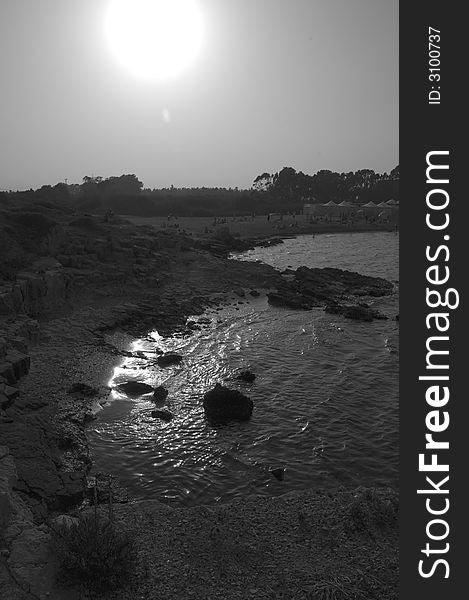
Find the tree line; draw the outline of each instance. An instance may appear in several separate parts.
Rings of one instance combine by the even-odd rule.
[[[271,212],[301,212],[305,203],[322,203],[330,201],[340,202],[344,200],[359,204],[371,201],[377,203],[394,198],[399,200],[399,165],[389,173],[377,173],[368,169],[345,173],[321,170],[311,176],[291,167],[285,167],[276,173],[262,173],[255,178],[250,189],[197,187],[193,188],[175,188],[147,189],[134,173],[106,178],[98,176],[85,176],[80,184],[59,183],[53,186],[45,185],[38,189],[18,192],[0,192],[0,202],[13,204],[17,200],[32,201],[39,205],[56,204],[90,212],[103,212],[111,210],[119,214],[130,214],[146,216],[211,216],[265,214]]]

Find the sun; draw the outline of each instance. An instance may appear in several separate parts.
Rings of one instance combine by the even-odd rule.
[[[197,57],[202,43],[204,27],[201,12],[194,0],[111,0],[105,19],[105,31],[107,39],[114,54],[120,63],[135,75],[146,79],[165,80],[175,77],[187,68]]]

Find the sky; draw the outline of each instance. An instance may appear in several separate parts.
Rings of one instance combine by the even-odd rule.
[[[104,31],[110,0],[0,0],[0,190],[34,188],[63,181],[80,184],[85,175],[109,177],[134,172],[147,188],[175,187],[250,187],[255,177],[264,172],[274,173],[288,165],[311,175],[323,168],[341,172],[367,168],[386,173],[398,164],[398,0],[196,0],[204,24],[201,48],[186,68],[168,80],[142,78],[118,60]]]

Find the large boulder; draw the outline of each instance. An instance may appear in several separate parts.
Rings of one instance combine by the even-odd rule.
[[[160,419],[166,422],[168,422],[172,420],[173,416],[171,412],[167,410],[161,409],[163,410],[155,410],[151,411],[151,417],[154,418]]]
[[[346,318],[362,321],[369,322],[373,321],[375,319],[379,319],[384,320],[388,318],[383,314],[364,303],[354,304],[355,305],[346,304],[342,304],[335,302],[330,302],[324,309],[326,313],[342,315]]]
[[[168,353],[158,356],[157,361],[158,365],[161,366],[167,366],[181,362],[184,358],[182,356],[176,353]]]
[[[254,373],[248,370],[243,370],[237,375],[237,379],[238,379],[247,383],[251,383],[255,380],[256,376]]]
[[[281,286],[274,292],[269,292],[267,296],[269,304],[276,306],[287,308],[309,310],[315,305],[315,304],[294,289],[286,286]]]
[[[144,395],[154,391],[154,388],[146,383],[134,381],[127,381],[126,383],[120,384],[117,387],[118,390],[124,393],[128,396],[132,397],[136,397]]]
[[[162,386],[159,386],[155,388],[153,395],[153,401],[156,403],[163,403],[166,399],[169,393],[167,389]]]
[[[253,410],[253,403],[251,399],[238,391],[230,389],[216,383],[215,387],[204,395],[203,403],[205,414],[208,420],[217,423],[223,423],[233,420],[247,420],[251,417]]]

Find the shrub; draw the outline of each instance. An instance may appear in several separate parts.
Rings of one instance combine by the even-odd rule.
[[[53,528],[53,539],[57,554],[60,558],[62,574],[70,584],[81,584],[90,592],[98,593],[115,588],[121,583],[124,576],[129,570],[133,552],[133,544],[129,534],[118,530],[114,522],[110,519],[99,515],[95,509],[94,513],[81,514],[76,518],[62,522]]]
[[[366,596],[357,588],[355,583],[348,577],[335,577],[332,579],[318,582],[314,584],[307,595],[307,600],[366,600]]]
[[[399,502],[397,494],[390,491],[380,491],[373,489],[359,489],[355,494],[353,499],[348,509],[348,528],[353,531],[360,531],[374,529],[391,529],[397,527]]]

